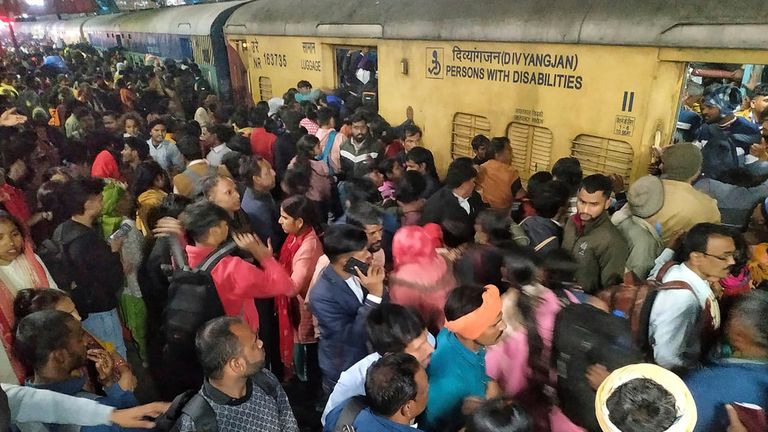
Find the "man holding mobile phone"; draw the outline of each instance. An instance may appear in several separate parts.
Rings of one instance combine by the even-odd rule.
[[[323,377],[323,390],[329,395],[342,372],[369,354],[365,324],[366,317],[370,311],[382,302],[385,296],[384,281],[385,272],[382,266],[370,265],[372,257],[368,247],[368,239],[364,230],[347,224],[329,226],[323,238],[324,250],[331,263],[323,270],[309,294],[309,307],[318,321],[320,330],[319,361]]]

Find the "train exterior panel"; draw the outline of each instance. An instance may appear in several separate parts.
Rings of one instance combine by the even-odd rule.
[[[394,123],[403,119],[407,105],[415,107],[416,121],[424,130],[424,144],[432,150],[439,167],[445,169],[453,157],[472,154],[469,142],[476,133],[510,137],[515,154],[514,163],[525,177],[550,166],[561,156],[579,157],[586,173],[615,172],[631,180],[646,173],[653,145],[668,145],[674,136],[679,101],[687,76],[689,62],[702,62],[766,64],[768,59],[759,35],[765,24],[753,24],[755,13],[768,12],[767,4],[749,0],[750,6],[736,10],[706,0],[706,7],[678,7],[662,0],[619,2],[558,0],[544,10],[540,2],[529,0],[518,2],[491,1],[478,4],[457,0],[437,0],[421,2],[364,0],[354,3],[332,0],[308,3],[297,0],[262,0],[243,5],[224,27],[231,51],[239,53],[243,79],[254,100],[265,100],[295,86],[298,80],[307,79],[316,87],[335,87],[339,80],[335,61],[337,49],[347,47],[373,47],[378,53],[378,101],[381,113]]]

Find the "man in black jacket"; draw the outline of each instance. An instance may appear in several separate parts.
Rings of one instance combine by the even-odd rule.
[[[112,343],[119,354],[126,358],[126,349],[122,335],[122,330],[117,310],[119,292],[123,286],[124,274],[119,254],[124,238],[118,237],[108,244],[94,227],[95,222],[101,214],[103,199],[102,192],[104,184],[102,180],[94,178],[81,178],[70,181],[66,186],[64,206],[70,218],[59,225],[53,235],[53,239],[61,239],[65,260],[70,267],[69,271],[74,282],[72,287],[59,287],[71,293],[78,311],[83,318],[82,326],[99,340]]]
[[[445,179],[445,186],[433,194],[427,201],[423,210],[421,221],[422,225],[428,223],[436,223],[443,226],[445,222],[458,223],[464,226],[473,227],[477,214],[486,207],[480,196],[475,190],[475,180],[478,175],[471,158],[462,157],[454,160],[449,167]]]

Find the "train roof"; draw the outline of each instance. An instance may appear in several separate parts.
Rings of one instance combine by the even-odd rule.
[[[742,0],[735,2],[704,0],[681,2],[666,0],[426,0],[256,0],[239,8],[225,24],[225,33],[235,35],[242,34],[322,36],[425,40],[514,41],[581,44],[764,49],[767,30],[768,2],[761,0]]]
[[[221,13],[245,2],[244,0],[236,0],[217,3],[179,6],[156,9],[151,9],[93,17],[82,27],[85,34],[97,32],[144,33],[161,33],[191,35],[210,35],[213,22]]]

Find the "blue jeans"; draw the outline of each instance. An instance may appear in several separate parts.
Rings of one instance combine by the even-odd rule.
[[[117,309],[98,313],[90,313],[87,319],[82,322],[83,328],[100,341],[109,342],[114,346],[117,353],[121,355],[124,359],[127,359],[127,353]]]

